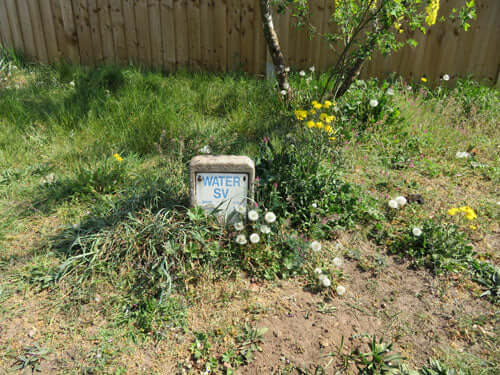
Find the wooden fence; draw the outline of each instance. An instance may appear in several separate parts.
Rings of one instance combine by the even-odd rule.
[[[253,74],[264,74],[269,60],[261,26],[258,0],[0,0],[0,41],[2,45],[22,51],[30,58],[44,63],[63,59],[82,64],[117,63],[126,64],[130,62],[170,70],[181,67],[219,71],[242,69]],[[500,82],[500,0],[477,0],[478,18],[467,34],[450,25],[438,24],[425,34],[418,33],[413,36],[420,44],[416,49],[408,47],[389,57],[376,56],[364,66],[363,76],[383,76],[391,72],[398,72],[410,80],[425,75],[430,80],[438,79],[444,73],[454,76],[471,74],[492,84]],[[324,72],[336,58],[325,41],[315,38],[310,40],[305,30],[295,28],[295,20],[288,12],[275,17],[275,22],[288,65],[300,69],[313,66]],[[320,31],[334,30],[335,26],[329,23],[329,15],[333,10],[334,0],[312,0],[313,22]],[[441,15],[462,4],[464,0],[442,0]]]

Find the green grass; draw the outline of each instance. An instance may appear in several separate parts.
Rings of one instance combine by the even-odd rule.
[[[310,131],[293,119],[293,109],[308,108],[325,76],[309,82],[294,73],[291,80],[298,98],[289,109],[281,100],[272,82],[256,79],[246,75],[179,72],[172,74],[145,72],[137,68],[28,65],[3,55],[0,64],[0,299],[0,315],[14,317],[17,306],[26,306],[22,296],[40,297],[67,322],[89,315],[87,306],[100,306],[90,313],[101,320],[88,366],[83,358],[78,365],[96,372],[124,371],[124,351],[137,349],[150,339],[155,343],[167,339],[191,340],[194,346],[184,345],[183,351],[214,366],[228,364],[239,366],[248,363],[261,342],[260,332],[248,325],[237,325],[241,331],[226,347],[224,339],[231,336],[193,327],[191,312],[201,307],[203,283],[238,283],[242,274],[255,282],[293,276],[306,288],[329,300],[335,297],[334,288],[320,289],[312,269],[319,267],[332,278],[332,285],[350,278],[332,265],[333,252],[306,258],[295,249],[307,247],[307,241],[320,237],[329,252],[330,241],[352,231],[383,255],[388,247],[387,238],[399,239],[403,247],[410,240],[402,234],[453,207],[469,204],[479,214],[472,231],[465,222],[455,222],[462,246],[473,240],[477,254],[467,251],[468,259],[474,257],[476,282],[471,296],[478,299],[485,289],[497,294],[497,280],[490,280],[493,268],[480,268],[483,261],[498,266],[494,235],[499,216],[497,185],[500,181],[498,147],[500,115],[499,91],[481,86],[471,80],[460,80],[456,88],[441,87],[432,91],[420,86],[409,92],[399,79],[391,82],[359,81],[340,102],[335,124],[336,141]],[[212,218],[207,219],[197,210],[188,210],[188,161],[208,144],[215,154],[247,154],[256,160],[261,184],[259,202],[279,214],[276,239],[248,251],[234,244],[234,233],[226,231]],[[426,199],[423,205],[413,203],[396,212],[387,209],[387,199],[400,195],[419,194]],[[250,301],[249,293],[236,291],[215,297],[215,303],[226,306],[238,301]],[[494,350],[489,359],[463,355],[459,366],[494,362]],[[36,353],[15,362],[19,365],[43,364],[43,358]],[[452,252],[440,245],[439,252],[426,248],[425,259]],[[50,333],[38,349],[57,345]],[[456,159],[456,151],[470,151],[472,158]],[[386,95],[389,84],[397,91],[393,98]],[[359,253],[359,268],[370,267]],[[367,103],[376,97],[380,105],[372,109]],[[200,369],[206,364],[189,358]],[[121,163],[113,157],[116,152],[124,159]],[[16,350],[18,356],[32,348]]]

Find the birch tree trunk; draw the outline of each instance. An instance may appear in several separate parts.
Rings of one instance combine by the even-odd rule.
[[[285,67],[284,57],[279,44],[279,40],[273,24],[272,13],[269,0],[260,0],[260,6],[265,39],[271,55],[280,91],[286,91],[286,98],[291,99],[292,97],[292,93]]]

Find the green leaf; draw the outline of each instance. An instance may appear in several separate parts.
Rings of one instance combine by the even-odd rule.
[[[416,47],[418,44],[418,42],[417,41],[413,39],[409,39],[408,42],[408,44],[412,46],[412,47]]]

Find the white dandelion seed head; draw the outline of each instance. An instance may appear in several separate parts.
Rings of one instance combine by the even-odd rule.
[[[287,95],[287,91],[285,90],[281,90],[281,92],[280,92],[282,96],[286,96]]]
[[[469,158],[471,155],[467,152],[460,152],[460,151],[456,153],[456,157],[459,158]]]
[[[312,206],[313,208],[317,208],[317,204],[315,203],[313,203]]]
[[[326,288],[330,287],[331,286],[331,282],[329,278],[325,275],[321,275],[326,277],[323,277],[320,281],[322,286]]]
[[[264,234],[269,234],[271,231],[270,227],[266,225],[262,225],[260,228],[260,231]]]
[[[421,228],[417,227],[416,227],[412,229],[412,232],[414,236],[418,237],[423,234],[422,233],[422,232]]]
[[[252,233],[249,237],[251,243],[255,243],[254,244],[259,242],[260,241],[260,237],[259,234],[255,233]]]
[[[55,173],[51,173],[41,179],[42,184],[48,184],[48,185],[52,184],[56,182],[56,177]]]
[[[310,245],[311,249],[315,252],[319,252],[320,251],[322,246],[321,247],[321,243],[317,241],[313,241]]]
[[[73,81],[72,81],[68,84],[73,87],[75,86],[75,82]]]
[[[299,73],[300,76],[303,77],[306,75],[305,71],[301,70]]]
[[[285,72],[288,72],[286,73],[290,72],[290,67],[286,67],[285,70]]]
[[[200,153],[205,154],[209,154],[211,153],[211,149],[210,146],[206,145],[200,149],[199,150]]]
[[[259,216],[258,212],[254,210],[250,210],[248,213],[248,219],[251,221],[257,221],[259,217]]]
[[[375,107],[374,108],[378,106],[379,102],[378,104],[378,100],[374,99],[371,99],[369,103],[371,107]]]
[[[343,260],[339,257],[335,257],[333,260],[334,265],[337,267],[341,267],[343,264]]]
[[[394,95],[394,90],[391,88],[389,88],[386,92],[387,95],[392,96]]]
[[[340,285],[338,285],[336,289],[337,294],[340,296],[344,295],[346,291],[346,288],[344,286]]]
[[[405,197],[403,196],[399,196],[395,198],[396,203],[397,201],[398,206],[403,207],[405,204],[406,206],[407,201]]]
[[[236,243],[240,244],[241,245],[245,245],[247,242],[246,236],[242,234],[241,234],[236,237]]]
[[[322,269],[318,267],[314,269],[314,273],[319,279],[319,277],[322,273]]]
[[[391,199],[390,201],[389,199],[388,205],[390,208],[397,209],[399,206],[397,201],[393,199]]]
[[[246,209],[245,205],[237,205],[235,208],[235,210],[239,213],[244,215],[246,211]]]
[[[244,229],[244,223],[242,222],[238,222],[234,224],[235,229],[238,231],[240,231]]]
[[[450,77],[448,74],[444,74],[442,78],[444,81],[449,81]]]
[[[267,212],[264,217],[264,218],[267,223],[272,223],[276,221],[276,215],[272,212]]]
[[[312,66],[308,69],[312,72],[315,72],[315,66]]]
[[[409,86],[408,85],[407,90],[411,91],[413,89],[411,88],[413,87]]]

